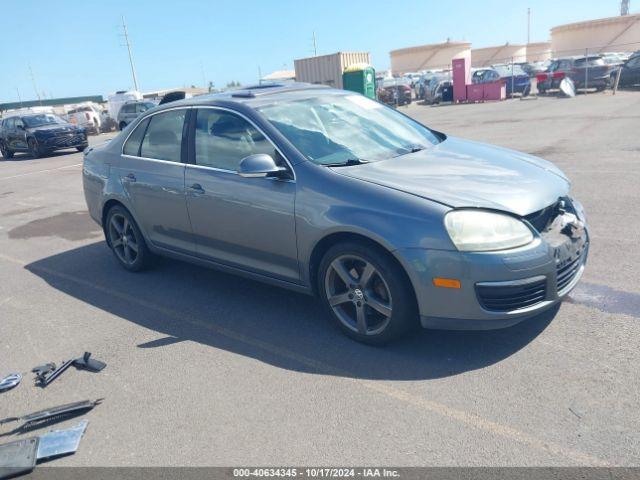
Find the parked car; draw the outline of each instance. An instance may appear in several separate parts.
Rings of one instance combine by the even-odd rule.
[[[545,71],[547,67],[545,66],[543,62],[518,62],[513,64],[520,67],[530,78],[535,77],[536,74]]]
[[[0,125],[0,152],[5,159],[11,159],[16,152],[27,152],[35,158],[43,156],[56,150],[71,148],[75,148],[79,151],[83,151],[88,145],[86,129],[69,123],[54,114],[43,113],[39,114],[19,115],[5,118]]]
[[[406,80],[394,78],[385,78],[377,87],[377,99],[388,105],[396,105],[400,106],[410,104],[412,101],[412,92],[410,86]]]
[[[98,105],[91,103],[78,105],[68,111],[67,116],[69,122],[84,128],[89,132],[97,134],[100,133],[102,126],[102,110]]]
[[[154,103],[146,101],[134,101],[132,102],[128,102],[120,107],[117,117],[118,128],[122,130],[140,115],[150,109],[156,106]]]
[[[546,71],[536,75],[538,91],[543,94],[548,90],[557,89],[560,83],[565,76],[569,77],[573,82],[576,89],[594,88],[598,91],[602,91],[608,87],[610,82],[611,67],[607,65],[601,55],[592,55],[590,56],[580,56],[564,58],[553,60]]]
[[[431,77],[429,81],[426,85],[424,92],[424,100],[426,104],[432,104],[436,102],[436,95],[438,87],[443,81],[448,81],[450,76],[446,73],[437,73]]]
[[[441,78],[445,78],[447,73],[440,70],[436,71],[429,71],[422,74],[414,86],[414,91],[416,99],[421,100],[425,100],[426,93],[429,83],[433,77],[437,76]]]
[[[436,86],[433,93],[431,103],[434,104],[438,104],[442,102],[453,102],[453,85],[452,81],[448,80],[440,80]]]
[[[318,296],[335,324],[355,340],[376,344],[387,342],[418,326],[463,329],[486,329],[506,327],[533,317],[557,304],[579,282],[587,259],[589,239],[582,206],[571,197],[569,179],[550,162],[526,154],[452,137],[432,130],[389,107],[358,94],[316,85],[297,84],[253,88],[173,102],[145,113],[109,143],[88,150],[84,158],[83,183],[89,214],[102,228],[116,260],[125,270],[138,271],[150,265],[154,254],[170,256]]]
[[[629,87],[637,85],[640,85],[640,51],[638,51],[629,57],[629,58],[621,67],[620,78],[619,83],[619,87]]]
[[[500,80],[505,84],[507,97],[512,97],[515,93],[524,96],[529,95],[531,88],[531,80],[529,75],[520,65],[512,64],[498,64],[491,67],[497,72]]]

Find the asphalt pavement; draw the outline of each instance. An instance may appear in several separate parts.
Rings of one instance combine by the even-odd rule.
[[[81,154],[62,152],[40,160],[21,155],[0,163],[0,376],[17,370],[26,376],[19,388],[0,394],[0,419],[76,400],[106,398],[86,416],[90,422],[77,454],[57,460],[55,466],[115,466],[366,465],[427,466],[640,465],[640,247],[640,134],[640,92],[607,92],[568,99],[544,98],[472,105],[430,107],[414,104],[401,110],[441,132],[529,152],[555,162],[573,180],[573,194],[586,206],[592,237],[589,262],[581,284],[558,309],[509,329],[489,332],[424,331],[382,349],[351,342],[329,323],[314,298],[172,260],[162,260],[153,270],[132,275],[119,267],[87,213],[81,185]],[[79,357],[86,350],[109,365],[100,374],[71,369],[44,390],[33,385],[32,366]],[[91,137],[93,144],[114,135]],[[17,437],[5,434],[0,443]]]

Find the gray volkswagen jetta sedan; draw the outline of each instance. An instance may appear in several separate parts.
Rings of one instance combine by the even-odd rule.
[[[579,281],[587,258],[589,241],[583,208],[570,194],[570,182],[554,164],[526,154],[453,137],[431,130],[393,109],[358,94],[313,85],[295,84],[261,86],[174,102],[147,111],[109,143],[85,151],[83,173],[84,189],[90,215],[100,224],[117,261],[130,272],[147,268],[155,255],[170,256],[318,296],[328,314],[346,334],[359,341],[380,345],[418,326],[449,329],[490,329],[507,327],[534,316],[559,302]]]

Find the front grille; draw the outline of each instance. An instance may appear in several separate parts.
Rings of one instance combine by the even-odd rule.
[[[557,291],[560,292],[570,284],[575,277],[579,270],[581,265],[581,256],[577,256],[579,257],[570,262],[565,264],[561,263],[557,265]]]
[[[83,142],[83,138],[81,134],[76,135],[70,134],[71,135],[57,136],[48,141],[49,146],[61,147],[68,146],[73,146],[81,144]]]
[[[476,285],[476,290],[477,296],[482,307],[487,310],[503,312],[525,308],[533,306],[545,300],[546,296],[546,277],[539,277],[535,280],[512,285],[500,284],[480,284]]]

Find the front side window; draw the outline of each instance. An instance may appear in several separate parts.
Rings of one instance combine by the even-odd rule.
[[[360,95],[340,95],[330,94],[297,100],[272,103],[256,108],[308,159],[320,165],[349,163],[351,161],[376,161],[388,159],[420,149],[427,149],[440,142],[439,138],[425,127],[390,108]]]
[[[179,109],[156,114],[150,117],[150,121],[143,139],[140,151],[140,157],[176,162],[181,162],[181,154],[182,136],[186,111],[185,109]]]
[[[140,156],[140,150],[141,142],[147,128],[149,121],[148,117],[142,121],[135,129],[131,134],[124,145],[123,152],[125,155],[136,156]]]
[[[226,111],[214,109],[198,109],[196,116],[195,143],[195,164],[204,166],[233,171],[238,171],[241,160],[250,155],[263,153],[271,155],[278,164],[279,157],[273,145],[268,141],[266,137],[242,117]]]

